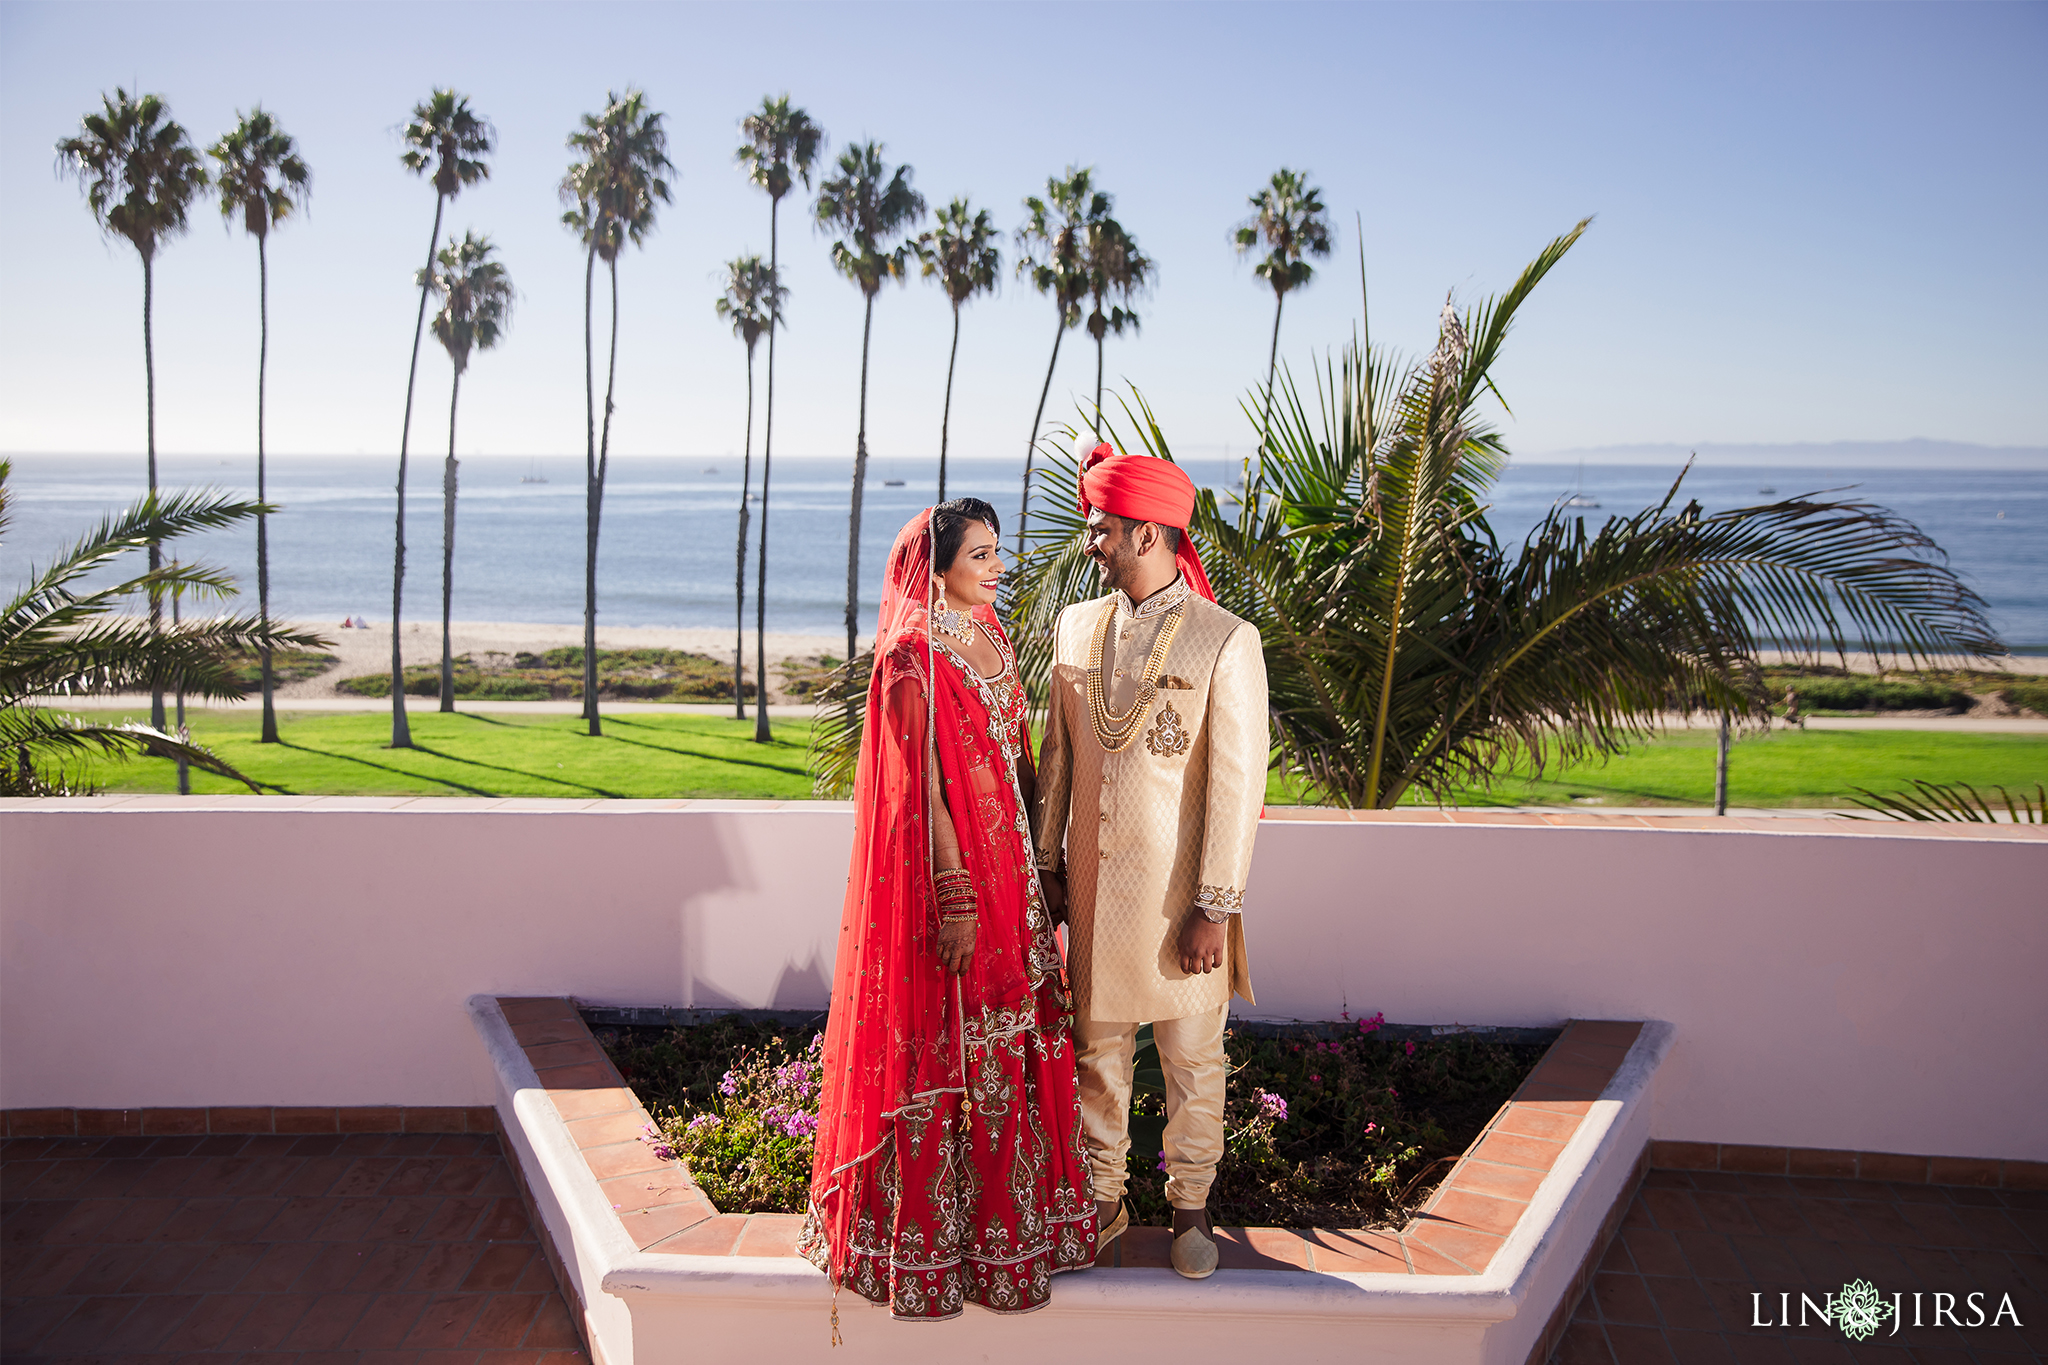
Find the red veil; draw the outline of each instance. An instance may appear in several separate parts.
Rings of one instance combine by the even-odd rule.
[[[850,1277],[865,1297],[889,1297],[900,1316],[949,1316],[960,1309],[957,1287],[921,1306],[904,1257],[887,1254],[892,1229],[869,1225],[914,1214],[908,1170],[945,1144],[958,1162],[1023,1171],[1015,1151],[1029,1149],[1033,1183],[1063,1190],[1038,1220],[1041,1233],[1067,1242],[1037,1278],[1093,1257],[1092,1214],[1082,1162],[1063,966],[1039,890],[1019,780],[1030,780],[1021,694],[1002,691],[1006,678],[984,679],[928,631],[932,543],[927,510],[902,528],[888,559],[855,788],[856,825],[826,1034],[809,1216],[800,1249],[840,1284]],[[980,899],[973,964],[962,978],[949,977],[937,962],[928,766],[935,759],[948,792],[947,809]],[[983,1293],[991,1276],[965,1243],[965,1297],[993,1308],[1038,1306],[1043,1290],[1016,1304]],[[1014,673],[1014,659],[990,607],[974,609]],[[943,1244],[947,1237],[927,1224],[917,1236]],[[876,1284],[894,1266],[895,1289]],[[903,1212],[896,1212],[896,1182],[903,1184]]]

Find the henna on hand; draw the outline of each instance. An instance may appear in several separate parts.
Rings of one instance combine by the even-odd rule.
[[[948,973],[955,976],[964,975],[972,961],[978,930],[977,924],[970,922],[941,924],[938,931],[936,945],[941,966]]]

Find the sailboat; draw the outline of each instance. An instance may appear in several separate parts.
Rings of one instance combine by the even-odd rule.
[[[521,484],[546,484],[548,480],[541,473],[537,459],[531,463],[529,472],[521,477]]]
[[[1560,500],[1558,505],[1566,508],[1587,509],[1597,509],[1601,506],[1597,500],[1583,493],[1583,460],[1578,466],[1578,473],[1573,494]]]

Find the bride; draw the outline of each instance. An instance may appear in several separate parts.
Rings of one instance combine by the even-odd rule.
[[[996,513],[985,501],[954,499],[917,515],[898,535],[888,561],[855,790],[855,836],[828,1024],[809,1211],[798,1249],[833,1279],[906,1320],[949,1319],[968,1301],[999,1312],[1027,1312],[1047,1303],[1053,1273],[1089,1266],[1095,1253],[1095,1218],[1081,1131],[1064,966],[1037,879],[1027,818],[1033,781],[1023,692],[1012,650],[991,608],[1001,574]]]

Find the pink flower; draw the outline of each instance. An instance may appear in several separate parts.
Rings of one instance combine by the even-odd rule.
[[[1378,1127],[1377,1122],[1369,1122],[1363,1130],[1365,1134],[1369,1135],[1377,1131]]]
[[[1287,1120],[1288,1110],[1286,1099],[1278,1094],[1261,1090],[1255,1093],[1255,1098],[1262,1116],[1277,1122]]]
[[[1405,1043],[1406,1054],[1411,1056],[1417,1051],[1415,1042],[1410,1040]]]

